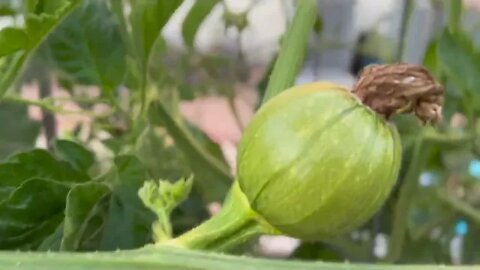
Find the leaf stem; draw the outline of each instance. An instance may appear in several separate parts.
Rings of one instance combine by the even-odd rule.
[[[317,0],[301,0],[297,2],[297,7],[295,15],[291,24],[289,27],[282,43],[281,49],[268,83],[267,89],[264,96],[263,103],[264,103],[274,96],[285,90],[293,85],[296,77],[302,65],[310,33],[313,28],[317,15]]]

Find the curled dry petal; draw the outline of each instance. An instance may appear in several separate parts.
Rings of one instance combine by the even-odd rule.
[[[422,123],[436,123],[441,120],[444,89],[425,68],[419,65],[399,63],[401,64],[375,65],[366,67],[362,72],[359,79],[352,92],[366,105],[378,113],[383,115],[388,119],[393,113],[414,113]]]

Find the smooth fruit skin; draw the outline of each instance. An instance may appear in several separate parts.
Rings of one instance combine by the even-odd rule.
[[[380,116],[365,106],[347,90],[336,85],[327,83],[316,83],[294,87],[285,91],[268,101],[256,114],[245,131],[240,144],[237,160],[237,173],[240,187],[250,202],[252,209],[262,216],[268,223],[283,233],[303,240],[320,240],[350,231],[368,220],[386,200],[397,178],[401,159],[401,146],[397,131]]]

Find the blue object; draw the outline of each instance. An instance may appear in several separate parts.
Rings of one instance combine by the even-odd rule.
[[[480,179],[480,160],[472,160],[469,165],[468,171],[469,169],[469,174],[472,176]]]
[[[455,226],[455,234],[461,236],[463,236],[467,234],[468,232],[468,223],[466,221],[462,220],[461,220],[457,222]]]

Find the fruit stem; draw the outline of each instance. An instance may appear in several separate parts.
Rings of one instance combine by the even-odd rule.
[[[398,64],[376,65],[372,65],[365,68],[360,75],[360,77],[352,92],[367,106],[387,119],[392,115],[396,113],[414,113],[423,124],[430,123],[438,123],[441,119],[444,88],[433,77],[425,67],[419,65],[399,63]]]
[[[234,248],[261,234],[277,234],[276,230],[268,224],[256,213],[251,208],[247,199],[241,190],[237,181],[235,181],[226,200],[223,208],[220,213],[211,218],[197,227],[174,239],[168,242],[157,245],[171,245],[191,249],[195,249],[219,251],[226,251]]]

